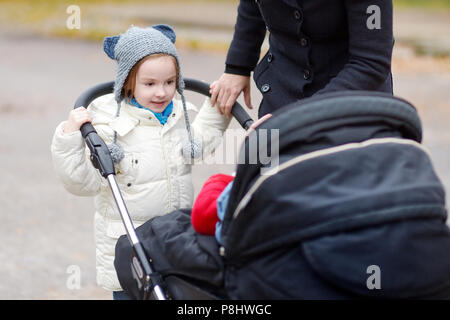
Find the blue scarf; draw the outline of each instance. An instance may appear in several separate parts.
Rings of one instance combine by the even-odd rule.
[[[160,113],[155,112],[139,104],[134,97],[129,101],[133,104],[133,105],[141,109],[144,109],[152,112],[162,125],[164,125],[167,121],[168,118],[172,112],[173,108],[173,102],[171,101],[169,105],[165,107],[165,109]]]

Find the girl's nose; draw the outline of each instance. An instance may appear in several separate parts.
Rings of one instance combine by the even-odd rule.
[[[166,91],[164,87],[165,86],[158,86],[156,93],[156,96],[160,97],[164,97],[166,95]]]

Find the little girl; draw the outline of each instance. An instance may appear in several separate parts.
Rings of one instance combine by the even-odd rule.
[[[196,110],[195,106],[185,102],[183,94],[184,85],[178,55],[174,45],[175,32],[168,25],[157,25],[150,28],[132,27],[119,36],[104,38],[104,50],[109,57],[117,61],[118,67],[113,94],[106,95],[95,100],[86,109],[81,107],[71,111],[67,120],[58,125],[54,134],[51,149],[55,170],[68,191],[78,196],[95,196],[95,213],[94,217],[96,252],[97,283],[104,288],[115,292],[115,297],[122,291],[113,264],[117,238],[126,233],[111,192],[106,181],[92,165],[79,129],[83,123],[91,121],[98,133],[110,147],[116,170],[116,177],[135,227],[155,216],[163,215],[179,208],[192,208],[194,193],[191,177],[191,157],[195,158],[213,150],[218,144],[229,123],[229,119],[223,115],[206,99],[193,124],[189,125],[187,110]],[[182,100],[173,99],[177,90]]]

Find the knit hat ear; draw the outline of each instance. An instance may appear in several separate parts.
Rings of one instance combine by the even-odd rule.
[[[163,24],[157,24],[159,25],[154,25],[151,27],[161,32],[162,33],[171,40],[172,43],[175,43],[176,39],[176,35],[174,31],[170,26]]]
[[[104,51],[111,59],[115,59],[115,52],[114,50],[116,45],[119,40],[120,36],[114,36],[110,37],[106,37],[104,38],[103,47]]]

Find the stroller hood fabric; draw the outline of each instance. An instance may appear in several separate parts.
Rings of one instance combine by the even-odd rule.
[[[297,232],[309,226],[316,226],[322,221],[328,223],[335,221],[339,212],[346,212],[343,217],[353,217],[352,211],[375,211],[377,207],[394,209],[396,202],[410,204],[408,197],[411,193],[400,192],[398,197],[387,196],[380,198],[386,194],[391,195],[399,188],[411,188],[414,184],[425,185],[423,192],[433,192],[433,197],[431,203],[439,206],[445,214],[443,188],[433,171],[432,165],[427,154],[420,145],[422,134],[420,121],[414,108],[406,102],[388,95],[375,93],[340,93],[318,98],[286,107],[254,132],[255,139],[261,139],[260,131],[279,127],[279,141],[270,143],[277,143],[279,151],[278,165],[275,169],[275,174],[260,175],[263,164],[242,164],[238,166],[234,187],[231,193],[222,236],[230,248],[227,252],[230,258],[235,250],[239,256],[243,258],[242,246],[254,247],[251,243],[234,236],[231,231],[227,231],[229,225],[240,219],[248,219],[249,214],[239,214],[238,206],[245,201],[247,213],[254,205],[260,205],[262,201],[271,202],[278,208],[292,203],[294,210],[280,210],[285,219],[278,214],[265,217],[260,213],[254,216],[251,224],[242,224],[246,231],[244,236],[251,233],[247,229],[254,227],[259,219],[270,225],[268,219],[273,219],[274,225],[285,224]],[[251,202],[248,192],[257,179],[264,181],[257,193],[267,193],[261,196],[255,196],[255,202]],[[240,152],[247,154],[249,159],[265,153],[261,148],[251,150],[259,155],[249,154],[246,144]],[[274,237],[266,232],[263,234],[272,244]],[[284,170],[280,170],[288,161],[295,162]],[[233,232],[242,233],[244,229],[233,228]],[[300,215],[301,210],[307,210],[308,214]],[[261,247],[261,238],[254,239]],[[279,179],[281,186],[273,186]],[[293,226],[289,218],[298,223]],[[316,206],[318,213],[311,212]],[[408,171],[401,169],[407,165]],[[285,236],[292,236],[289,231]]]
[[[222,228],[223,257],[209,250],[208,266],[211,286],[221,286],[229,299],[343,299],[359,297],[400,298],[450,298],[450,232],[446,224],[445,191],[435,172],[428,153],[421,144],[422,132],[420,120],[414,107],[407,102],[387,94],[357,91],[324,95],[302,101],[281,109],[250,135],[241,151],[247,160],[259,156],[256,165],[249,161],[238,166]],[[178,253],[177,260],[167,261],[175,270],[182,259],[190,259],[189,273],[196,279],[195,266],[199,245],[185,240],[175,243],[176,235],[162,230],[150,240],[163,246],[166,258]],[[269,163],[259,155],[272,148],[272,143],[278,147],[278,154],[273,154]],[[248,142],[268,139],[268,143],[257,144],[260,148],[251,148]],[[278,128],[280,134],[272,136],[260,133]],[[199,264],[197,270],[202,273],[205,267]],[[214,242],[214,237],[203,239]],[[154,225],[158,217],[149,222]]]

